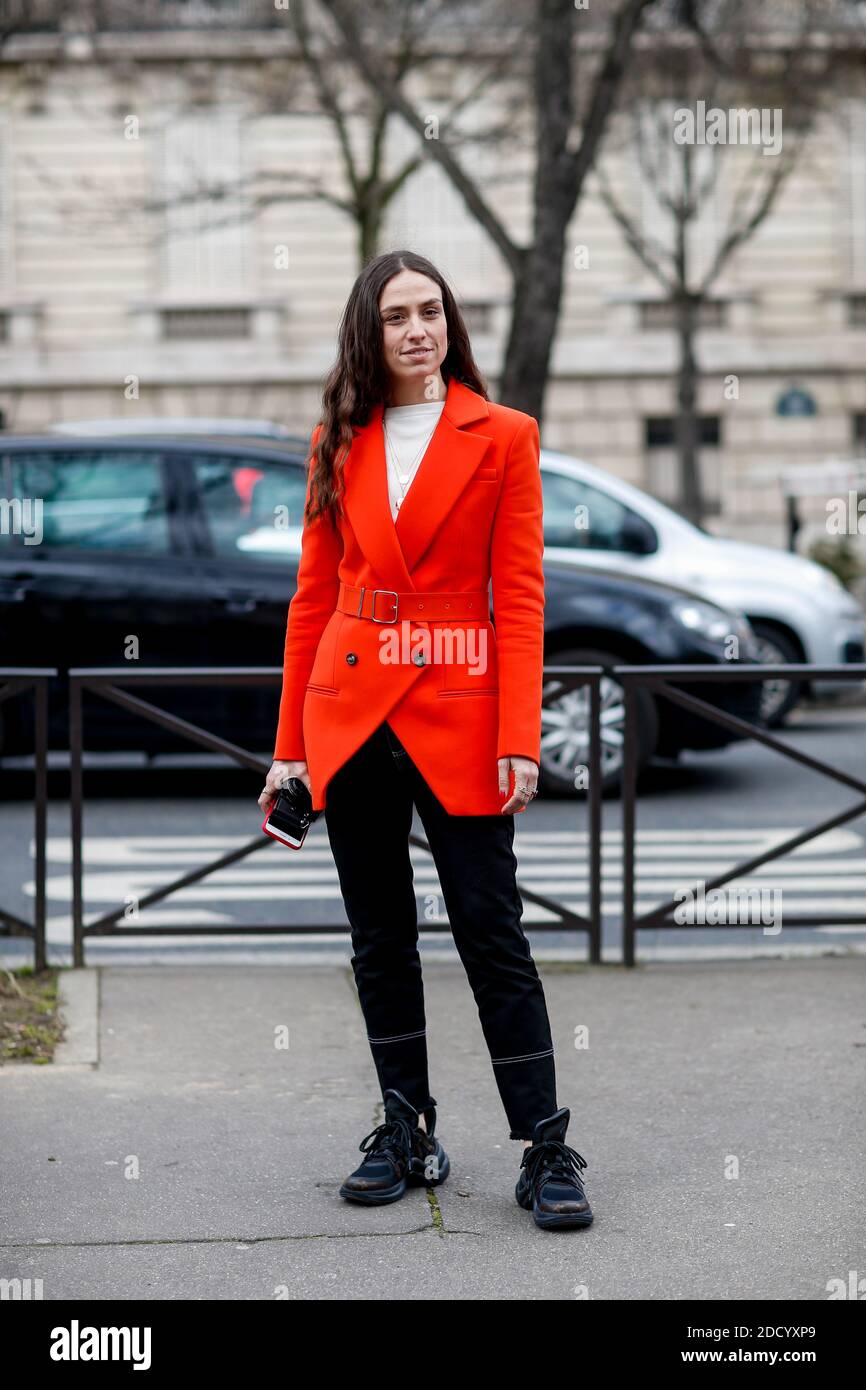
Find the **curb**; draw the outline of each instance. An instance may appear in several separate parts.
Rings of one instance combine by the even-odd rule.
[[[66,1027],[65,1037],[55,1048],[53,1067],[84,1066],[97,1067],[99,1063],[99,967],[81,967],[59,971],[58,992],[60,1007]]]

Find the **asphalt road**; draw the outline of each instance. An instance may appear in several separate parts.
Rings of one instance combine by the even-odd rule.
[[[89,939],[88,964],[197,961],[285,962],[300,952],[308,960],[334,961],[347,956],[349,941],[337,877],[323,822],[315,824],[299,854],[263,838],[257,799],[262,779],[204,755],[160,760],[151,768],[127,759],[90,758],[85,780],[85,895],[88,920],[123,903],[133,915],[143,894],[249,840],[263,840],[263,849],[130,918],[129,926],[171,926],[172,937]],[[644,911],[858,802],[858,792],[750,741],[711,753],[685,754],[678,763],[657,764],[642,778],[638,808],[637,911]],[[866,830],[859,817],[728,887],[760,888],[767,926],[696,925],[689,930],[647,930],[639,933],[639,960],[862,951],[866,946]],[[588,910],[586,804],[539,798],[517,819],[516,850],[521,884],[583,914]],[[33,911],[32,818],[29,780],[13,759],[0,765],[0,904],[26,917]],[[858,707],[804,708],[797,710],[782,736],[788,745],[866,781],[866,710]],[[69,806],[61,755],[52,755],[48,856],[49,959],[59,964],[71,961]],[[621,804],[614,798],[603,805],[603,959],[621,959]],[[455,959],[433,859],[422,848],[412,850],[424,954]],[[523,921],[538,957],[586,958],[584,933],[547,930],[557,919],[545,909],[525,900]],[[865,925],[794,928],[789,923],[799,914],[862,915]],[[333,934],[298,937],[254,935],[248,928],[264,925],[334,926]],[[4,962],[25,963],[31,952],[26,941],[3,936],[0,951]],[[227,937],[191,937],[183,928],[209,925],[239,929]],[[416,813],[414,832],[423,839],[423,827]]]

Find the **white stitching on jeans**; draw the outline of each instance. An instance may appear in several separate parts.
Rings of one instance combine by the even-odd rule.
[[[551,1048],[545,1051],[502,1059],[491,1059],[493,1065],[528,1060],[535,1058],[552,1055],[555,1049]]]
[[[426,1035],[426,1028],[417,1032],[383,1038],[373,1038],[368,1035],[368,1041],[372,1043],[386,1043],[414,1038]]]

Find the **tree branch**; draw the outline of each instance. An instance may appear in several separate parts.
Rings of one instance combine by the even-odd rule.
[[[393,81],[383,64],[374,58],[360,32],[353,6],[348,0],[320,0],[324,7],[331,14],[352,54],[360,72],[368,84],[393,109],[397,111],[420,138],[432,146],[430,153],[445,169],[472,214],[484,228],[513,271],[517,272],[521,261],[521,251],[494,210],[482,196],[475,183],[463,168],[445,140],[427,141],[424,120],[404,94],[399,84]]]

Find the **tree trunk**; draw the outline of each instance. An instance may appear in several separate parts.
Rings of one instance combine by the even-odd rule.
[[[700,300],[686,291],[679,294],[676,299],[677,329],[679,352],[677,411],[675,422],[675,437],[679,475],[679,509],[686,518],[696,523],[703,519],[704,507],[698,464],[699,424],[697,412],[697,394],[698,370],[695,353],[695,331]]]
[[[378,200],[374,198],[359,207],[357,219],[359,266],[362,268],[378,255],[384,208]]]
[[[539,241],[525,254],[521,270],[514,280],[513,310],[498,396],[502,403],[531,414],[541,423],[545,388],[549,376],[550,360],[557,327],[562,276],[563,240],[557,229],[551,245]]]

